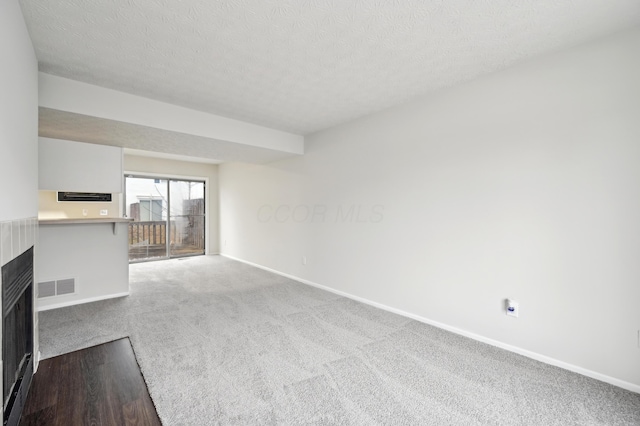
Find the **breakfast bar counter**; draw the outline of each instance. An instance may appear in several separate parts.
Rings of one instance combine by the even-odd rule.
[[[38,282],[46,284],[44,288],[56,290],[53,295],[51,290],[37,298],[38,309],[43,310],[123,296],[129,294],[128,224],[133,219],[125,218],[43,218],[39,219],[38,240],[38,253],[36,259],[36,267],[38,275]],[[60,282],[65,283],[63,292],[59,291]]]

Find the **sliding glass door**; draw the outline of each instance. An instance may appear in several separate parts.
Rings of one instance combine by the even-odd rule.
[[[125,196],[126,216],[135,220],[129,224],[129,261],[138,261],[205,254],[205,182],[137,176],[125,176]]]
[[[191,255],[204,254],[205,230],[205,217],[204,182],[169,180],[170,210],[169,220],[171,228],[171,236],[169,248],[169,255],[173,257]]]
[[[126,176],[125,181],[125,194],[126,216],[135,220],[129,223],[129,260],[133,261],[164,258],[168,256],[167,252],[168,190],[168,180],[142,177]]]

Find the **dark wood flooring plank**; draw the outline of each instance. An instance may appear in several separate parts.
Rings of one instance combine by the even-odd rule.
[[[41,361],[37,372],[33,379],[21,421],[21,426],[96,425],[161,425],[138,366],[129,339],[126,338]]]
[[[128,403],[123,406],[124,421],[123,425],[131,426],[154,425],[160,423],[154,423],[154,419],[151,412],[147,409],[149,401],[144,401],[142,397],[139,399],[135,400]]]
[[[55,418],[57,417],[56,412],[56,406],[50,406],[29,414],[23,414],[20,424],[22,426],[38,426],[42,425],[53,424]]]
[[[57,406],[57,416],[52,425],[62,425],[65,421],[70,425],[75,425],[86,424],[86,390],[83,378],[83,373],[81,367],[81,355],[78,351],[72,353],[51,359],[54,371],[49,379],[46,383],[46,388],[56,387],[58,395]],[[34,381],[38,379],[39,370],[34,377]],[[29,396],[27,396],[27,403],[28,405]]]
[[[27,416],[33,413],[37,413],[55,406],[58,397],[57,392],[57,388],[48,389],[43,386],[34,387],[32,383],[29,391],[28,398],[32,402],[24,407],[23,412],[23,416]],[[39,369],[41,371],[52,368],[50,363],[43,365],[41,362]],[[44,374],[51,374],[50,372]]]
[[[110,375],[111,380],[110,383],[119,396],[122,404],[137,400],[141,394],[147,393],[146,386],[143,381],[138,380],[137,376],[140,375],[139,368],[135,359],[135,356],[131,347],[127,341],[116,341],[112,348],[114,356],[110,356],[109,369],[114,373]]]

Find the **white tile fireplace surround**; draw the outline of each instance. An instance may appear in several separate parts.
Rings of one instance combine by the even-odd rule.
[[[3,266],[21,254],[36,243],[38,220],[36,217],[0,222],[0,258],[1,259],[0,266]]]
[[[2,222],[0,224],[0,266],[4,266],[36,244],[37,239],[38,227],[38,221],[36,217],[32,217]],[[34,340],[33,353],[37,354],[39,349],[38,340],[38,317],[36,309],[34,309]],[[37,293],[37,286],[33,285],[34,306],[35,308]],[[3,395],[2,380],[0,380],[0,395]],[[37,355],[35,359],[34,372],[37,365]],[[2,327],[0,327],[0,341],[2,341],[2,337],[1,333]],[[0,298],[3,296],[0,290]],[[0,361],[0,366],[2,366],[2,361]],[[3,410],[5,404],[3,400]],[[0,281],[0,289],[2,284]],[[2,305],[0,300],[0,307]],[[2,353],[0,350],[0,357]]]

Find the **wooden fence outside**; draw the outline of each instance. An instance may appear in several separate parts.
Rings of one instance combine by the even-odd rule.
[[[130,222],[128,229],[128,238],[130,246],[149,246],[166,245],[166,221],[146,221],[142,222]],[[170,229],[169,236],[171,245],[186,245],[200,249],[204,249],[204,217],[195,216],[197,217],[189,217],[187,222],[181,223],[179,227],[175,221],[170,221]],[[182,231],[178,228],[182,228]]]
[[[151,245],[166,245],[166,221],[146,221],[144,222],[130,222],[128,228],[129,244],[130,246]],[[175,228],[173,225],[172,230],[175,234]]]

